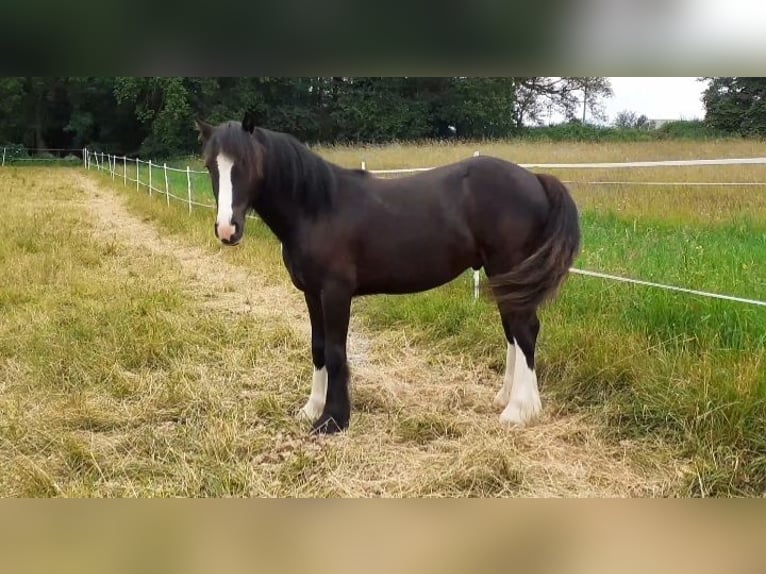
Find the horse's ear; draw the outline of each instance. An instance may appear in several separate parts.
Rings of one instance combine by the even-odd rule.
[[[199,119],[195,119],[195,126],[199,133],[198,140],[204,143],[211,137],[214,127],[211,125]]]
[[[244,116],[242,123],[242,129],[249,133],[253,133],[255,126],[255,119],[251,111],[247,111]]]

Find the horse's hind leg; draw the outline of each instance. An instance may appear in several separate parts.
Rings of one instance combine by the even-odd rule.
[[[505,408],[509,401],[514,378],[514,374],[516,350],[510,322],[508,315],[501,315],[503,327],[507,342],[506,367],[503,379],[503,385],[497,394],[494,400],[495,406]]]
[[[542,409],[535,369],[535,348],[540,326],[539,319],[534,311],[521,314],[501,311],[502,322],[508,343],[507,361],[503,387],[495,398],[495,403],[505,407],[500,416],[501,423],[523,425],[530,422],[540,414]]]

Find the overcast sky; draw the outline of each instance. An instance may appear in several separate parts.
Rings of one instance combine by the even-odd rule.
[[[628,110],[645,115],[651,119],[701,119],[705,116],[701,97],[707,83],[698,81],[696,77],[609,77],[615,96],[604,100],[605,110],[611,122],[619,111]]]

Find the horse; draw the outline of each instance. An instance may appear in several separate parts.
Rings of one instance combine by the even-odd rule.
[[[291,135],[255,126],[252,116],[246,113],[244,119],[214,125],[195,119],[216,202],[215,236],[225,245],[238,245],[245,234],[246,214],[253,210],[282,244],[282,259],[293,285],[303,293],[310,321],[313,376],[309,398],[297,415],[312,422],[312,432],[331,433],[348,429],[351,411],[347,342],[352,297],[379,294],[405,294],[425,291],[447,283],[470,268],[484,270],[501,319],[507,345],[504,382],[494,399],[502,424],[523,426],[533,421],[542,411],[535,366],[535,349],[539,331],[538,307],[553,297],[565,279],[581,244],[578,209],[564,184],[554,176],[533,173],[511,162],[487,156],[479,156],[397,179],[378,178],[363,170],[343,168],[319,157]]]

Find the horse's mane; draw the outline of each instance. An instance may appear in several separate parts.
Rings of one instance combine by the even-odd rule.
[[[228,122],[222,130],[217,130],[216,137],[220,151],[235,158],[250,175],[257,175],[262,178],[262,188],[259,195],[263,200],[274,198],[278,195],[287,196],[307,213],[314,215],[332,207],[336,183],[335,176],[335,166],[311,151],[291,135],[260,128],[255,128],[252,135],[243,129],[239,122]]]

